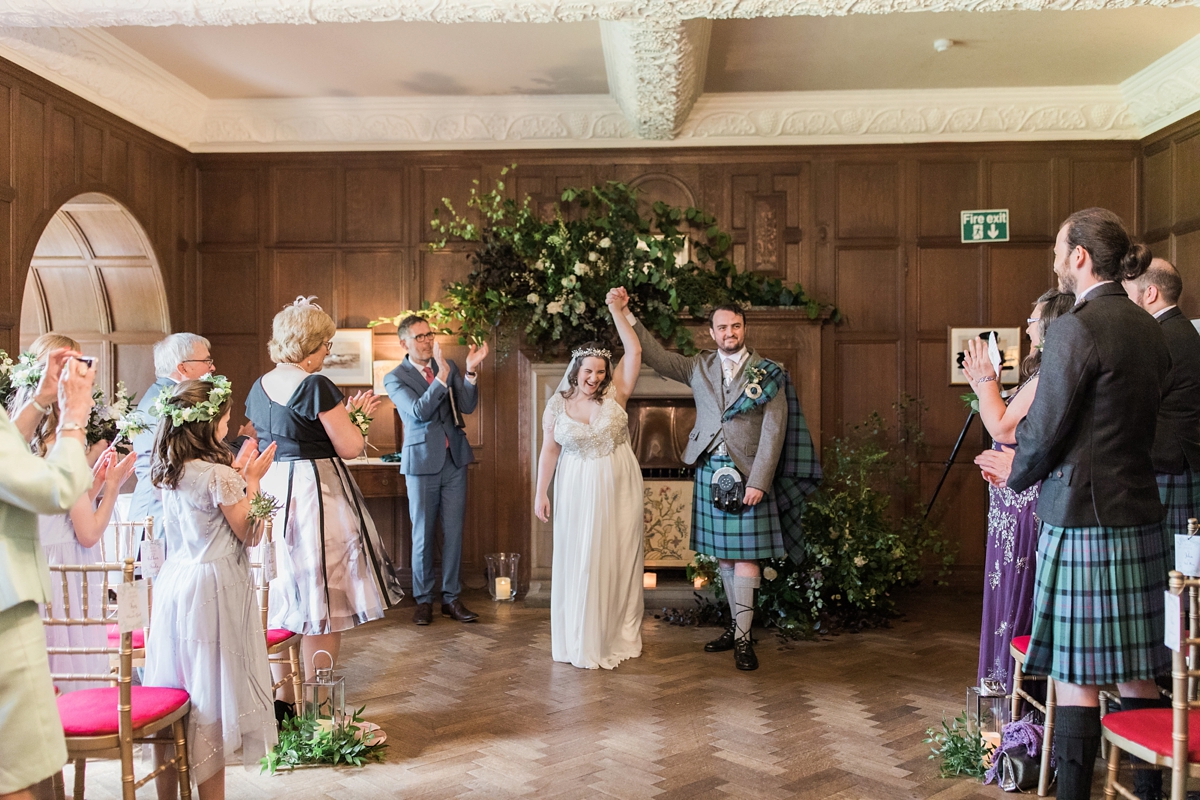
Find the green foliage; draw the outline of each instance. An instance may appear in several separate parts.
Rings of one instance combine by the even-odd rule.
[[[932,745],[929,760],[940,759],[940,776],[947,778],[963,775],[983,781],[986,772],[985,759],[992,751],[991,747],[984,742],[980,733],[969,725],[966,711],[948,723],[943,716],[941,732],[931,728],[927,729],[925,743]]]
[[[822,462],[824,475],[821,487],[808,498],[803,519],[805,557],[800,566],[785,558],[763,561],[763,578],[756,602],[759,623],[774,627],[789,638],[809,638],[823,631],[879,626],[896,614],[892,590],[919,582],[932,565],[941,578],[956,556],[939,530],[924,517],[924,507],[915,500],[915,487],[908,477],[916,468],[915,456],[924,450],[923,438],[910,417],[920,405],[909,397],[893,406],[899,423],[894,433],[878,412],[827,445]],[[715,563],[708,564],[702,555],[688,572],[707,576],[721,596],[724,592]]]
[[[701,319],[711,306],[733,301],[746,305],[803,307],[812,319],[829,312],[836,322],[839,312],[808,296],[800,285],[785,286],[780,280],[739,272],[728,256],[733,238],[717,226],[715,217],[696,208],[679,208],[656,201],[644,216],[636,190],[618,182],[565,190],[550,214],[544,218],[527,197],[519,200],[505,194],[506,167],[490,192],[471,189],[467,216],[459,214],[448,199],[442,200],[449,217],[444,220],[436,209],[430,226],[443,237],[432,248],[444,248],[452,237],[478,244],[471,256],[475,268],[466,281],[449,285],[440,320],[459,329],[461,341],[479,341],[496,332],[502,354],[511,338],[523,330],[527,342],[543,353],[571,348],[593,339],[615,344],[615,334],[604,300],[609,289],[621,285],[629,290],[632,309],[648,328],[690,353],[696,351],[682,318]]]
[[[292,769],[304,765],[334,765],[342,764],[361,766],[371,761],[381,762],[386,744],[376,741],[377,734],[373,731],[359,734],[364,706],[355,711],[350,721],[330,729],[323,729],[312,716],[297,716],[284,721],[277,745],[260,760],[261,771],[273,774],[280,769]]]
[[[282,504],[273,495],[259,491],[250,499],[249,510],[247,514],[247,519],[251,521],[262,521],[273,517],[278,510],[282,508]]]

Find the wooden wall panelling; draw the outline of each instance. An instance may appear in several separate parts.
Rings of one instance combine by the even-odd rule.
[[[1137,161],[1133,158],[1114,159],[1076,159],[1072,161],[1071,177],[1070,212],[1095,206],[1108,208],[1120,216],[1130,228],[1137,230],[1139,225],[1136,193]]]
[[[988,160],[987,208],[1007,208],[1010,214],[1010,239],[1016,241],[1049,237],[1052,241],[1062,220],[1055,215],[1055,161],[1051,158],[1036,160],[1011,160],[1005,157],[998,160]]]
[[[1188,226],[1200,224],[1200,191],[1196,191],[1200,183],[1200,131],[1196,131],[1174,142],[1174,174],[1171,189],[1174,213],[1172,223],[1176,226]]]
[[[994,246],[989,248],[989,290],[990,300],[986,324],[1007,327],[1024,327],[1033,303],[1039,295],[1056,284],[1053,274],[1052,244],[1047,243],[1039,246]],[[1027,343],[1023,342],[1023,349],[1027,349]]]
[[[406,172],[401,169],[369,166],[365,164],[361,167],[347,168],[343,171],[345,206],[342,238],[347,242],[364,243],[398,243],[409,239],[407,227],[412,223],[412,215],[406,212]]]
[[[1173,148],[1170,141],[1165,141],[1153,148],[1148,148],[1143,160],[1143,191],[1142,195],[1144,235],[1151,236],[1159,232],[1167,231],[1171,228],[1174,216],[1173,199],[1174,182],[1172,178],[1173,166]]]
[[[1155,256],[1171,260],[1180,272],[1185,287],[1178,306],[1191,318],[1200,318],[1200,115],[1193,115],[1143,141],[1141,155],[1142,201],[1145,217],[1144,235]]]
[[[339,210],[338,169],[334,167],[306,166],[302,167],[276,167],[272,169],[272,217],[274,221],[274,244],[302,243],[333,243],[337,241],[339,228],[338,220]]]
[[[314,296],[325,311],[336,320],[340,317],[340,299],[333,289],[337,283],[336,270],[338,252],[334,250],[284,250],[276,249],[272,251],[273,267],[274,297],[272,317],[281,308],[301,296],[307,297]]]

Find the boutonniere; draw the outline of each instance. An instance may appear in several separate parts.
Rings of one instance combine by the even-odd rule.
[[[754,364],[748,364],[744,372],[747,381],[747,385],[744,391],[747,397],[753,400],[758,399],[763,394],[762,382],[768,373],[762,365],[762,361]]]

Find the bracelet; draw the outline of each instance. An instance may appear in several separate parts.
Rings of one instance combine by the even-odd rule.
[[[58,432],[60,433],[74,431],[86,432],[86,426],[80,424],[75,422],[64,422],[58,426]]]
[[[478,375],[478,373],[474,371],[469,371],[465,373],[467,377],[476,378]]]
[[[981,384],[994,381],[998,379],[994,376],[985,376],[977,379],[976,384]]]
[[[40,414],[44,416],[50,414],[51,408],[47,406],[43,406],[37,402],[36,398],[31,398],[30,403]]]

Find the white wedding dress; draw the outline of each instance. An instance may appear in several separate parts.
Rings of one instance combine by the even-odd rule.
[[[548,402],[543,422],[545,431],[562,447],[554,484],[554,542],[551,603],[552,659],[588,669],[612,669],[623,660],[641,655],[640,627],[643,614],[643,484],[640,468],[629,442],[627,412],[613,399],[611,387],[591,425],[575,421],[566,412],[563,397],[556,392]]]

